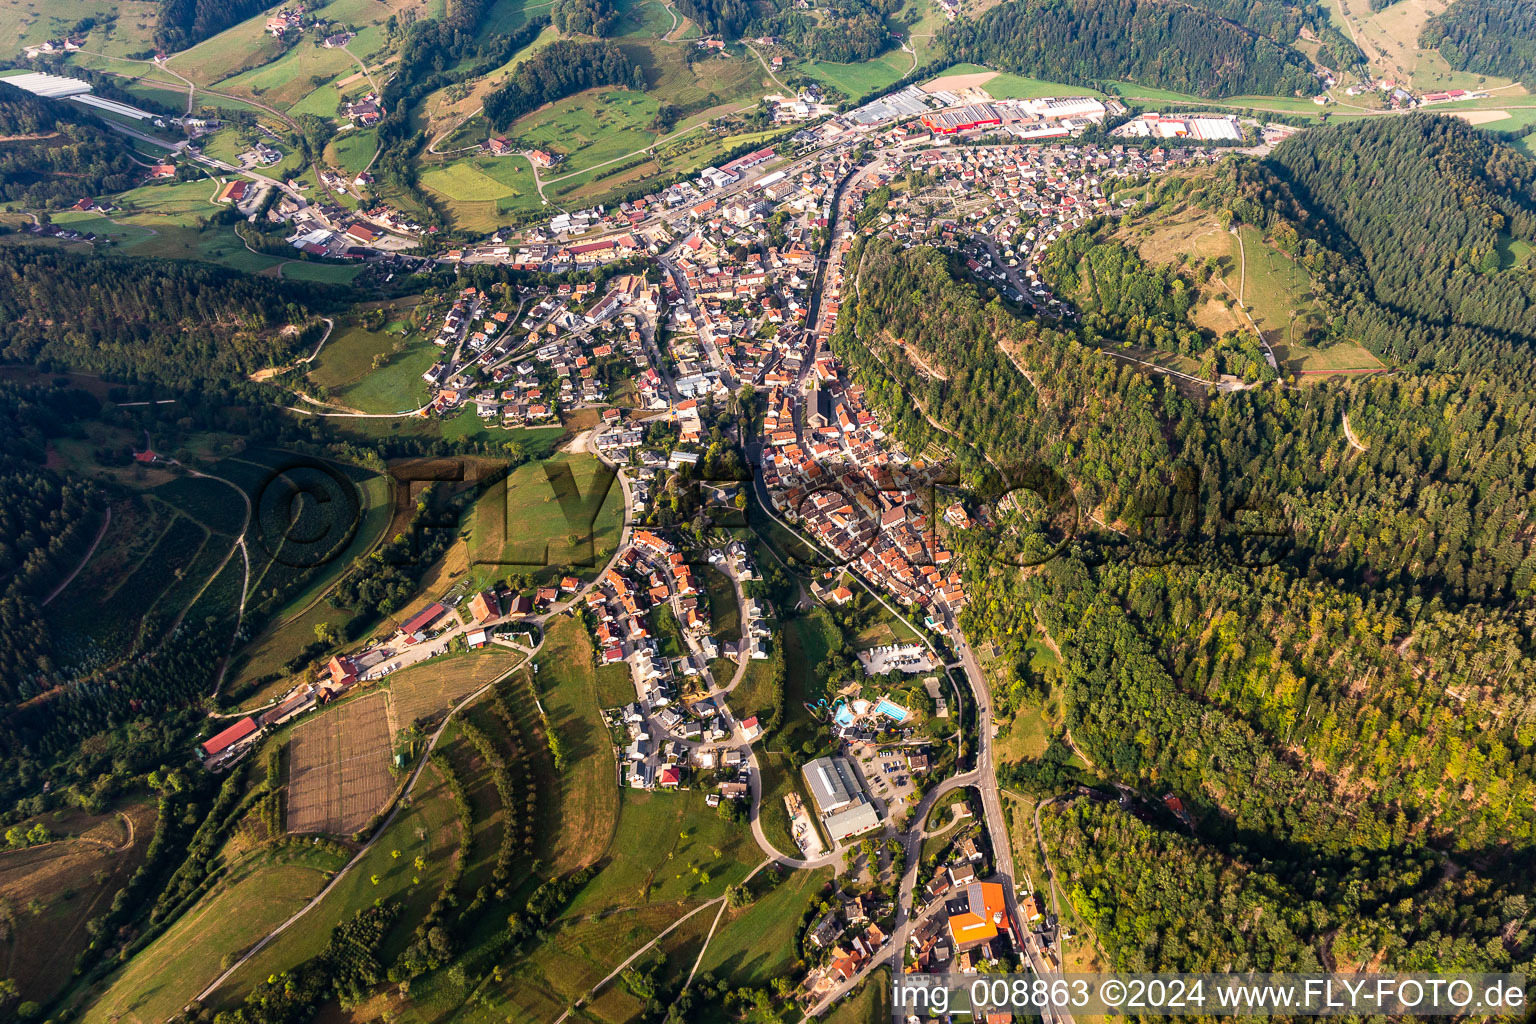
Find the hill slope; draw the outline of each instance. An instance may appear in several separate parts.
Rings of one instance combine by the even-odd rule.
[[[982,63],[1041,78],[1087,85],[1105,81],[1126,80],[1177,91],[1215,97],[1252,94],[1315,94],[1320,88],[1304,55],[1201,7],[1154,0],[1012,0],[992,9],[975,21],[956,21],[940,34],[949,54],[958,60]],[[1274,22],[1265,18],[1266,29],[1276,29]]]
[[[1518,0],[1459,0],[1427,24],[1419,40],[1424,48],[1437,48],[1452,68],[1477,74],[1509,77],[1529,82],[1536,77],[1536,5]]]
[[[1376,301],[1420,319],[1484,327],[1536,341],[1536,271],[1511,264],[1510,245],[1536,243],[1536,163],[1457,119],[1419,114],[1400,118],[1367,119],[1302,133],[1278,148],[1267,163],[1322,220],[1335,236],[1333,244],[1362,257]]]

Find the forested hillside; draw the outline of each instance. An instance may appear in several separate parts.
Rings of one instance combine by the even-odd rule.
[[[185,49],[238,23],[260,12],[270,5],[266,0],[161,0],[154,36],[155,45],[167,52]]]
[[[958,60],[973,61],[1036,77],[1085,85],[1124,80],[1178,91],[1216,97],[1249,94],[1315,94],[1321,89],[1301,54],[1198,7],[1161,0],[1009,0],[974,21],[962,18],[939,34],[946,53]]]
[[[738,38],[753,16],[752,5],[744,0],[678,0],[677,7],[684,16],[694,21],[706,35],[720,35],[726,38]]]
[[[1522,266],[1505,266],[1510,242],[1536,243],[1536,162],[1458,119],[1420,114],[1405,117],[1372,119],[1305,132],[1277,148],[1266,164],[1288,182],[1307,213],[1321,217],[1329,246],[1360,255],[1377,302],[1425,321],[1482,326],[1526,339],[1536,339],[1536,272]]]
[[[533,42],[550,23],[546,15],[539,13],[510,33],[484,34],[473,31],[486,6],[483,2],[455,3],[446,19],[421,19],[411,24],[401,48],[396,68],[381,89],[381,105],[385,112],[377,130],[379,150],[374,173],[417,199],[428,222],[440,222],[439,214],[418,188],[415,154],[427,143],[424,135],[413,122],[414,107],[428,94],[451,84],[475,80],[505,63],[514,53]]]
[[[902,4],[887,0],[835,0],[829,4],[819,7],[814,17],[789,8],[753,24],[763,34],[777,37],[800,53],[817,60],[848,63],[871,59],[896,45],[886,26],[886,19],[900,8]]]
[[[0,135],[9,141],[0,142],[0,201],[17,201],[38,205],[69,205],[83,196],[95,196],[127,190],[137,184],[144,170],[134,163],[121,141],[73,104],[36,97],[0,80]]]
[[[617,23],[618,15],[612,4],[604,0],[560,0],[552,7],[552,19],[556,27],[563,32],[601,36],[606,36]]]
[[[1532,885],[1520,868],[1536,840],[1536,651],[1530,642],[1536,539],[1523,523],[1536,474],[1536,382],[1526,346],[1471,326],[1421,321],[1371,299],[1372,269],[1322,215],[1262,165],[1246,164],[1210,181],[1204,201],[1283,237],[1337,289],[1329,298],[1340,328],[1409,369],[1390,376],[1289,389],[1271,386],[1202,399],[1097,351],[1131,329],[1176,340],[1195,330],[1174,280],[1117,244],[1068,235],[1062,264],[1091,264],[1098,319],[1076,330],[1023,319],[956,280],[941,253],[871,241],[858,262],[858,297],[833,340],[868,395],[915,451],[935,444],[952,453],[979,497],[1027,481],[1036,493],[1076,503],[1076,527],[1010,512],[994,528],[957,534],[972,599],[961,620],[973,642],[996,642],[1012,682],[993,691],[1002,713],[1049,690],[1086,769],[1027,762],[1002,769],[1005,785],[1050,795],[1079,780],[1124,783],[1155,808],[1170,790],[1191,810],[1194,836],[1083,802],[1049,814],[1047,832],[1070,894],[1120,968],[1173,970],[1372,965],[1503,969],[1530,964],[1533,942],[1522,918]],[[1060,651],[1060,672],[1045,678],[1031,665],[1031,642]],[[1008,566],[1039,562],[1061,536],[1077,539],[1028,573]],[[1368,447],[1353,450],[1340,425],[1346,414]],[[1445,155],[1424,145],[1419,160],[1434,168]]]
[[[518,118],[545,104],[593,87],[607,85],[644,87],[643,71],[626,57],[615,43],[560,39],[540,49],[519,64],[506,85],[489,95],[484,103],[484,114],[498,131],[505,130]]]
[[[10,246],[0,251],[0,322],[7,323],[0,359],[110,374],[121,380],[153,380],[196,388],[199,382],[236,380],[257,369],[283,363],[304,342],[299,331],[312,322],[304,302],[311,292],[307,286],[252,276],[202,263],[153,261],[118,257],[91,257]]]
[[[1536,78],[1536,5],[1522,0],[1459,0],[1429,21],[1421,35],[1419,43],[1424,48],[1437,48],[1453,68],[1477,74],[1502,76],[1529,82]]]
[[[52,670],[51,643],[38,606],[70,557],[78,558],[94,531],[101,501],[99,489],[88,481],[67,479],[44,468],[48,439],[59,434],[77,418],[94,414],[98,403],[84,392],[0,381],[0,423],[8,440],[0,460],[0,491],[6,498],[0,505],[0,628],[7,640],[0,648],[0,705],[35,695],[27,682]]]

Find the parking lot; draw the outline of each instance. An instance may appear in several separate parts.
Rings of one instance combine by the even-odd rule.
[[[911,674],[932,671],[934,664],[924,648],[916,644],[888,645],[857,653],[867,675],[876,676],[895,671]]]
[[[909,801],[915,790],[911,774],[907,768],[905,747],[879,747],[869,744],[853,744],[848,754],[855,759],[870,795],[885,805],[888,816],[900,820],[904,819],[910,807]]]

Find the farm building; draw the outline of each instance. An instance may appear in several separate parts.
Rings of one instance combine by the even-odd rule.
[[[501,617],[501,604],[499,596],[493,591],[488,590],[477,593],[471,601],[469,610],[476,622],[482,623]]]
[[[445,606],[440,603],[434,603],[406,621],[401,627],[401,632],[408,635],[412,635],[428,627],[446,612]]]
[[[201,757],[206,758],[216,757],[229,751],[237,744],[256,733],[259,727],[254,717],[247,717],[224,729],[200,745]]]

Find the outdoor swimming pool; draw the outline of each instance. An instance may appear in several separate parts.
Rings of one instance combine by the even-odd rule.
[[[836,723],[841,726],[847,726],[853,722],[855,717],[854,713],[848,705],[842,704],[837,709],[834,716]]]
[[[908,710],[886,699],[881,699],[875,710],[899,723],[904,721],[911,714]]]

